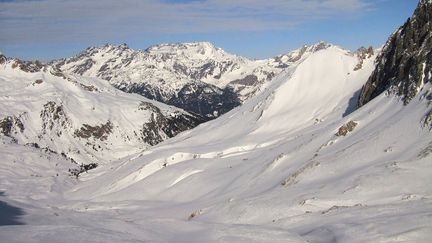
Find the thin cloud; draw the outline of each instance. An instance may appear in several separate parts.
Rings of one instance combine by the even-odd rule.
[[[163,34],[210,33],[237,31],[249,32],[254,31],[282,30],[292,28],[302,23],[318,19],[329,18],[336,15],[345,15],[360,14],[371,9],[373,5],[365,0],[235,0],[180,1],[176,3],[172,1],[144,0],[73,0],[35,0],[31,1],[0,1],[0,43],[5,44],[58,41],[95,40],[107,38],[126,38],[134,35],[147,36]]]

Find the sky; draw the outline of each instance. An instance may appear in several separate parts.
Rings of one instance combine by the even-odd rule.
[[[411,16],[419,0],[0,0],[0,52],[9,57],[16,57],[27,60],[47,60],[73,56],[89,46],[99,46],[107,43],[116,44],[126,43],[133,49],[145,49],[155,44],[185,42],[208,41],[229,52],[251,58],[261,59],[275,56],[308,44],[325,41],[354,51],[361,46],[381,47],[391,34]]]

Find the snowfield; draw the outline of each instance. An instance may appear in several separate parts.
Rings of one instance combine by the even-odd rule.
[[[133,153],[84,173],[77,179],[66,174],[71,162],[61,156],[43,152],[36,148],[16,144],[2,136],[0,168],[0,210],[3,215],[0,220],[0,241],[5,242],[302,242],[429,242],[432,237],[432,133],[423,120],[430,106],[427,98],[432,92],[431,84],[425,84],[419,94],[406,106],[395,96],[384,93],[356,111],[359,90],[373,71],[375,56],[365,59],[361,68],[357,70],[358,56],[335,46],[328,47],[310,54],[307,58],[288,68],[272,80],[259,95],[253,97],[237,108],[218,118],[140,152]]]
[[[102,163],[118,159],[130,154],[138,152],[167,138],[179,131],[178,127],[168,132],[164,131],[163,126],[169,126],[170,120],[182,121],[185,126],[183,130],[194,127],[194,116],[180,109],[147,99],[138,95],[125,93],[114,88],[106,81],[99,79],[58,73],[50,67],[46,67],[39,71],[31,72],[20,70],[17,60],[11,60],[0,66],[0,101],[2,105],[0,109],[0,134],[12,137],[20,144],[26,144],[41,148],[47,148],[73,159],[79,163],[87,164],[91,162]],[[145,136],[149,132],[154,136]]]

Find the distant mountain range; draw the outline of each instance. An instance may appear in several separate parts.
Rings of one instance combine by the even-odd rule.
[[[123,44],[119,46],[108,45],[98,48],[89,48],[75,57],[44,64],[38,61],[26,61],[6,57],[0,54],[0,78],[3,83],[1,92],[6,105],[0,112],[0,133],[18,143],[45,149],[65,156],[80,164],[84,164],[117,159],[124,155],[147,148],[227,112],[266,89],[271,84],[271,80],[288,68],[296,66],[314,53],[334,46],[328,43],[320,42],[268,60],[252,60],[227,53],[209,43],[164,44],[152,47],[144,51],[134,51]],[[357,61],[357,69],[361,69],[364,60],[372,57],[374,50],[364,48],[355,53],[350,53]]]
[[[213,119],[227,112],[262,90],[269,81],[288,67],[300,62],[312,53],[331,45],[322,42],[311,46],[305,46],[287,54],[264,60],[252,60],[228,53],[207,42],[199,42],[195,43],[165,44],[154,46],[142,51],[138,51],[131,49],[125,44],[117,46],[109,45],[89,48],[74,57],[55,61],[51,64],[66,73],[75,74],[91,77],[98,77],[109,81],[113,86],[130,93],[136,93],[148,98],[181,108],[189,112],[200,115],[206,119]]]

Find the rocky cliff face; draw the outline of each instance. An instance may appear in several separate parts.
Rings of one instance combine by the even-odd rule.
[[[407,20],[405,24],[398,29],[388,40],[376,62],[377,67],[363,88],[358,102],[358,106],[362,106],[383,92],[388,91],[401,97],[402,101],[406,104],[420,91],[424,84],[431,82],[432,60],[432,2],[429,0],[421,0],[412,17]]]
[[[182,107],[186,110],[195,114],[201,114],[205,115],[205,118],[209,119],[218,117],[218,116],[227,112],[240,105],[241,103],[236,93],[229,87],[224,89],[220,89],[217,87],[200,82],[185,85],[178,93],[176,96],[167,101],[167,104],[172,105],[178,107]]]

